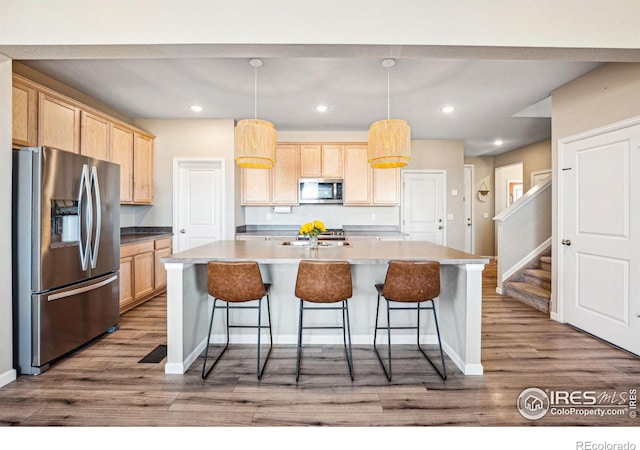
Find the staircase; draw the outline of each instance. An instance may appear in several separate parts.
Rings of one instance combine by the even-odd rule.
[[[503,295],[509,296],[548,314],[550,310],[551,286],[551,265],[552,261],[550,248],[549,248],[503,283]]]

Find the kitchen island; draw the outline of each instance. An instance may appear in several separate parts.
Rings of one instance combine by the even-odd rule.
[[[314,250],[298,245],[289,245],[281,241],[230,240],[218,241],[160,259],[167,269],[167,358],[165,374],[183,374],[205,349],[211,305],[208,298],[206,263],[210,261],[240,261],[253,260],[259,263],[264,282],[272,284],[271,297],[271,314],[274,337],[274,344],[295,345],[297,341],[298,301],[294,293],[298,264],[302,259],[323,260],[343,260],[352,263],[353,296],[349,301],[353,345],[373,345],[377,293],[374,284],[384,282],[388,261],[393,260],[433,260],[441,263],[441,293],[436,302],[441,335],[445,352],[464,375],[482,375],[481,352],[481,325],[482,271],[489,260],[425,241],[359,241],[336,243]],[[330,334],[309,333],[302,344],[337,344],[342,342],[342,333]],[[257,341],[255,330],[236,329],[231,335],[231,342],[252,344]],[[435,325],[430,316],[428,320],[423,319],[422,340],[425,344],[436,344]],[[415,324],[415,314],[400,310],[392,315],[392,326]],[[392,344],[415,344],[415,335],[406,330],[393,330]],[[233,322],[255,323],[255,311],[236,311]],[[215,322],[212,342],[222,342],[222,322]],[[316,313],[310,325],[325,323],[334,319]]]

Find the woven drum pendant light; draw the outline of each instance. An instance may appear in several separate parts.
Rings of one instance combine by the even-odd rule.
[[[387,68],[387,90],[388,116],[387,120],[378,121],[372,124],[368,133],[368,161],[372,168],[396,168],[406,166],[410,158],[411,143],[410,128],[406,121],[399,119],[390,119],[390,103],[389,99],[390,83],[389,69],[395,65],[395,59],[386,59],[382,61],[382,66]]]
[[[250,65],[255,68],[254,83],[254,119],[247,119],[238,121],[235,130],[235,160],[238,166],[248,168],[271,169],[275,161],[275,154],[277,142],[277,133],[273,124],[267,121],[257,119],[257,69],[262,66],[262,60],[254,58],[249,61]]]

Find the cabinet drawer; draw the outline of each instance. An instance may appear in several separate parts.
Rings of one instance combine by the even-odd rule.
[[[148,252],[152,252],[154,249],[154,241],[150,240],[151,241],[147,241],[133,244],[122,245],[120,251],[120,257],[123,258],[143,253]]]
[[[160,239],[156,239],[155,242],[155,249],[157,249],[170,248],[172,243],[172,238],[164,238]]]

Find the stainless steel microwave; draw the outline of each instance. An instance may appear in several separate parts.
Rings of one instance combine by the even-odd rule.
[[[339,204],[343,203],[343,179],[308,178],[301,178],[299,185],[299,204],[317,204],[328,203]]]

